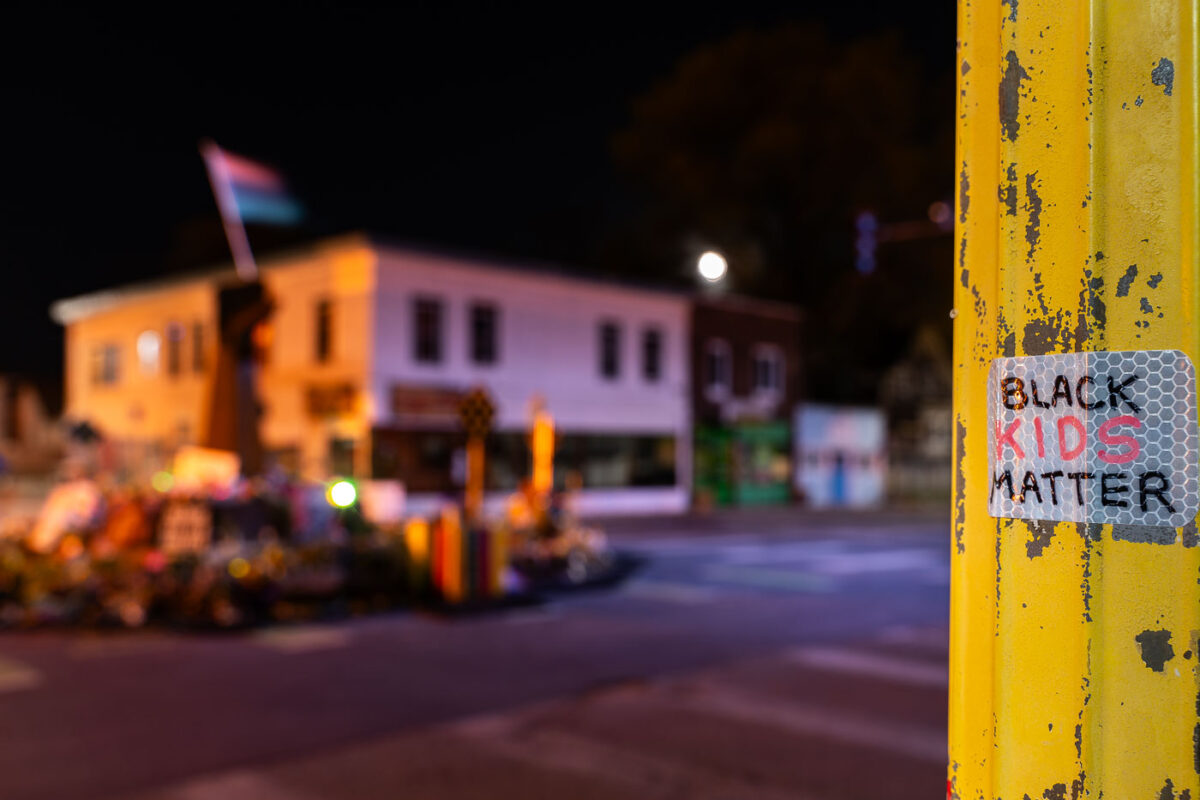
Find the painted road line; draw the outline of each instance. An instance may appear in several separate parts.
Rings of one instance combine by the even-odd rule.
[[[788,650],[785,655],[786,660],[808,667],[846,674],[851,674],[915,686],[944,687],[948,686],[948,674],[946,665],[886,655],[833,647],[804,647]]]
[[[764,567],[734,564],[717,564],[706,567],[703,571],[704,579],[751,588],[801,592],[826,593],[835,589],[835,582],[831,577],[793,569]]]
[[[798,734],[887,752],[925,761],[945,763],[947,750],[946,731],[894,723],[847,714],[844,710],[811,707],[730,688],[714,683],[707,682],[699,685],[698,691],[670,698],[671,705],[700,713],[757,725],[772,727]]]
[[[114,634],[81,634],[79,638],[71,644],[69,654],[74,659],[93,659],[126,656],[134,656],[165,651],[173,648],[179,641],[175,635],[160,632],[142,631]]]
[[[237,770],[210,776],[202,776],[168,788],[138,796],[138,800],[210,800],[217,797],[223,800],[317,800],[314,795],[298,792],[294,789],[282,787],[264,776],[249,770]]]
[[[712,603],[716,598],[718,593],[712,588],[685,583],[637,579],[627,582],[620,590],[620,594],[637,598],[661,601],[686,605],[696,605]]]
[[[350,633],[343,627],[319,625],[302,625],[267,629],[253,634],[251,638],[256,644],[285,653],[294,654],[342,648],[350,643]]]
[[[843,554],[849,549],[845,542],[834,540],[815,540],[817,541],[733,544],[721,549],[724,562],[742,564],[763,564],[806,563],[822,558]]]
[[[817,800],[813,795],[797,793],[737,778],[702,765],[654,755],[552,728],[530,728],[514,732],[503,728],[462,726],[457,733],[477,747],[484,747],[492,753],[544,770],[571,772],[602,781],[620,784],[645,797],[681,796],[699,800],[725,800],[732,797],[753,797],[757,800]]]
[[[935,652],[944,653],[948,651],[948,630],[943,627],[930,627],[896,626],[883,630],[877,639],[881,642],[891,644],[906,644],[928,649]]]
[[[0,692],[12,692],[30,689],[42,684],[43,680],[41,674],[33,668],[15,660],[0,657]]]
[[[501,619],[505,625],[525,625],[556,621],[564,616],[563,610],[556,606],[545,606],[509,611],[503,614]]]
[[[895,549],[869,552],[849,552],[824,556],[815,560],[811,568],[822,573],[835,576],[853,576],[871,574],[925,570],[937,567],[948,570],[941,553],[937,551],[924,549]]]

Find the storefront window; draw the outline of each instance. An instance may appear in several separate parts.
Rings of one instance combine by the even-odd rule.
[[[672,436],[562,434],[557,437],[555,457],[555,486],[565,487],[568,473],[578,473],[585,488],[608,488],[670,486],[675,484],[676,441]],[[465,445],[465,439],[460,432],[378,430],[374,432],[372,451],[372,473],[374,478],[401,480],[410,492],[451,492],[459,489],[454,477],[454,453]],[[514,491],[529,477],[531,460],[527,432],[502,432],[487,437],[486,487],[494,491]]]

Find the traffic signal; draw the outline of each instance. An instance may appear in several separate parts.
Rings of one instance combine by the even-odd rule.
[[[862,274],[871,274],[875,268],[875,254],[879,224],[875,214],[869,211],[865,211],[858,214],[855,223],[857,233],[855,247],[856,254],[855,265],[857,270]]]

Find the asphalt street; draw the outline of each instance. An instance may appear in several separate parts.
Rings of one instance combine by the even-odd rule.
[[[836,515],[778,511],[689,518],[610,521],[613,543],[646,559],[641,569],[617,588],[560,594],[537,606],[452,618],[404,612],[333,623],[286,626],[234,635],[200,635],[158,631],[115,634],[53,632],[0,634],[0,798],[80,798],[325,800],[329,798],[790,798],[794,800],[937,797],[945,787],[946,642],[950,532],[946,517],[915,514]]]

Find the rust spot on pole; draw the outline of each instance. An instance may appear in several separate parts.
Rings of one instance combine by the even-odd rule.
[[[1066,794],[1067,788],[1065,783],[1057,783],[1043,792],[1043,798],[1046,800],[1066,800]]]
[[[958,553],[963,553],[965,549],[964,537],[966,509],[966,478],[964,470],[964,449],[967,431],[965,426],[960,418],[956,418],[956,452],[957,464],[955,510],[955,542]]]
[[[1063,311],[1051,317],[1031,320],[1024,326],[1023,333],[1022,347],[1026,355],[1043,355],[1054,352],[1060,344],[1066,346],[1068,338]]]
[[[970,201],[969,192],[970,185],[966,162],[963,162],[960,174],[959,199],[960,214],[959,217],[960,222],[965,224]]]
[[[1171,527],[1131,525],[1113,525],[1113,541],[1122,541],[1166,545],[1174,544],[1177,538],[1177,529]]]
[[[1183,789],[1176,797],[1173,781],[1169,778],[1167,778],[1164,786],[1158,796],[1158,800],[1190,800],[1191,796],[1190,789]]]
[[[1032,520],[1027,523],[1031,538],[1026,542],[1027,556],[1031,559],[1040,557],[1053,538],[1055,531],[1055,523],[1051,521]]]
[[[1008,140],[1016,142],[1021,124],[1018,119],[1021,80],[1029,80],[1030,76],[1021,65],[1015,52],[1010,50],[1005,56],[1006,66],[999,87],[999,113],[1002,133]]]
[[[1029,245],[1027,256],[1029,260],[1033,259],[1040,240],[1040,219],[1042,208],[1042,201],[1036,189],[1037,172],[1026,175],[1026,204],[1025,208],[1029,213],[1029,220],[1026,226],[1026,240]]]
[[[1156,672],[1163,672],[1165,668],[1165,663],[1173,658],[1175,654],[1172,645],[1170,644],[1171,632],[1167,630],[1145,630],[1134,637],[1140,648],[1142,660],[1148,668]]]
[[[1118,281],[1116,295],[1118,297],[1126,297],[1131,289],[1132,284],[1138,273],[1138,268],[1137,264],[1131,264],[1127,269],[1125,273]]]
[[[1017,212],[1016,163],[1008,164],[1006,171],[1006,182],[1000,187],[999,198],[1005,207],[1006,214],[1010,216],[1016,216]]]
[[[1165,58],[1161,58],[1158,64],[1151,72],[1151,79],[1153,84],[1157,86],[1163,86],[1164,94],[1168,96],[1172,95],[1174,76],[1174,63],[1169,59]]]

